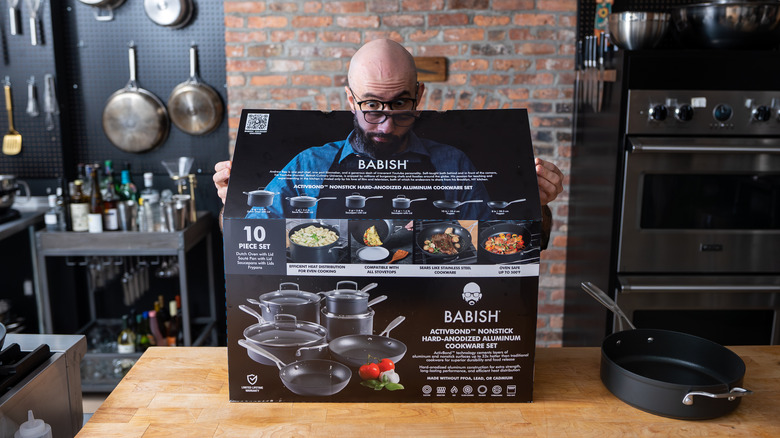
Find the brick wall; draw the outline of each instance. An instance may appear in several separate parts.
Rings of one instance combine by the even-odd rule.
[[[282,0],[276,1],[225,1],[227,76],[231,137],[235,135],[242,108],[276,108],[336,110],[348,109],[343,90],[349,58],[361,44],[377,38],[390,38],[402,43],[414,56],[445,56],[448,63],[448,79],[444,82],[428,82],[424,109],[528,108],[536,155],[557,164],[567,176],[571,146],[571,117],[574,62],[573,50],[576,31],[576,0],[387,0],[343,1]],[[538,346],[559,346],[561,342],[566,243],[567,195],[566,190],[552,205],[555,223],[550,246],[543,254],[540,279],[538,333]]]

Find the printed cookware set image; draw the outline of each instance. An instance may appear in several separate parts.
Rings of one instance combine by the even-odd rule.
[[[278,290],[261,294],[259,299],[247,298],[248,303],[260,307],[260,312],[244,304],[238,306],[241,310],[257,319],[257,323],[249,325],[244,331],[244,338],[238,341],[253,361],[265,365],[278,367],[281,381],[292,392],[301,395],[325,396],[337,393],[345,388],[351,377],[353,368],[387,359],[396,362],[402,359],[407,349],[404,343],[389,336],[391,330],[403,322],[406,317],[400,316],[394,320],[378,335],[373,334],[374,305],[387,299],[386,294],[370,299],[368,291],[377,287],[378,283],[371,283],[359,289],[357,283],[352,281],[339,281],[333,290],[316,293],[299,290],[299,284],[289,282],[281,283]]]

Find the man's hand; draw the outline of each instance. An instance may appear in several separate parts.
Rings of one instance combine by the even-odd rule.
[[[213,179],[219,197],[222,201],[223,205],[225,204],[228,184],[232,167],[232,161],[223,161],[215,164]]]
[[[537,175],[541,205],[546,205],[555,199],[563,190],[563,174],[554,164],[536,157],[535,162],[535,167]]]

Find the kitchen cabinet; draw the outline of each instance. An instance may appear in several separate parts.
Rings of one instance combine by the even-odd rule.
[[[216,309],[212,244],[213,217],[209,212],[199,211],[196,222],[178,232],[114,232],[92,233],[56,232],[38,231],[35,236],[40,294],[39,312],[42,316],[41,333],[54,333],[59,331],[53,318],[56,306],[52,302],[55,294],[67,293],[78,294],[84,291],[63,291],[54,277],[58,274],[48,269],[53,257],[65,258],[70,265],[87,265],[74,260],[85,260],[90,257],[115,257],[120,259],[125,256],[170,257],[178,264],[178,294],[181,298],[181,315],[184,346],[217,345],[216,322]],[[89,308],[87,324],[78,331],[86,333],[89,328],[101,324],[116,324],[116,318],[106,320],[96,300],[95,287],[88,282],[86,303]],[[133,361],[140,357],[140,353],[125,355],[114,353],[90,353],[83,359],[87,363],[94,361],[111,361],[125,359]],[[197,310],[193,303],[192,289],[194,285],[202,286],[206,284],[208,293],[206,309]],[[89,388],[88,378],[84,384],[85,388],[97,391],[110,390],[116,382],[97,382],[96,386]],[[188,259],[188,255],[196,246],[205,247],[205,260]],[[191,266],[197,261],[203,268]],[[154,294],[150,289],[147,294]]]

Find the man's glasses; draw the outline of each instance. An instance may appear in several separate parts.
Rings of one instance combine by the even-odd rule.
[[[353,91],[349,88],[350,91],[356,104],[363,114],[365,122],[372,124],[381,124],[389,117],[393,118],[393,123],[398,126],[408,126],[414,123],[417,117],[414,113],[410,112],[414,110],[418,99],[412,98],[397,98],[390,101],[383,101],[372,99],[358,101]],[[385,110],[396,111],[406,111],[399,113],[386,113]]]

